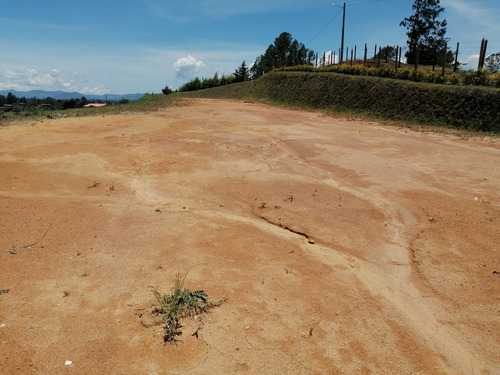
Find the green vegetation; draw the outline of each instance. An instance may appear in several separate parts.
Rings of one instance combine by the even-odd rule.
[[[408,64],[414,64],[415,62],[426,65],[435,65],[440,63],[444,59],[439,59],[439,54],[443,55],[446,51],[446,63],[451,63],[454,58],[452,52],[446,50],[446,41],[445,36],[446,32],[447,20],[437,20],[444,9],[440,4],[440,0],[415,0],[412,6],[413,14],[402,21],[399,25],[406,27],[407,31],[409,49],[406,55]]]
[[[218,77],[218,73],[214,73],[216,74],[211,78],[195,78],[194,80],[190,81],[179,87],[178,91],[181,92],[194,91],[221,86],[237,82],[243,80],[238,80],[236,76],[234,75]]]
[[[25,111],[29,112],[37,109],[50,108],[53,110],[63,110],[75,108],[81,108],[90,102],[85,97],[68,99],[66,100],[59,100],[49,97],[44,99],[20,97],[20,98],[10,92],[6,95],[8,96],[0,95],[0,110],[4,112],[21,112]]]
[[[397,69],[394,68],[394,62],[380,67],[365,67],[359,61],[355,64],[335,65],[317,68],[310,66],[302,66],[286,67],[280,70],[289,71],[312,72],[330,72],[350,75],[365,76],[388,78],[418,82],[437,83],[442,84],[472,86],[470,85],[481,86],[488,86],[500,88],[500,73],[491,73],[485,69],[481,69],[477,71],[470,70],[466,71],[460,71],[455,73],[449,69],[443,74],[441,69],[437,70],[425,69],[415,69],[407,66]]]
[[[243,61],[241,65],[237,68],[233,74],[235,78],[235,82],[241,82],[246,81],[250,79],[249,73],[249,69],[247,66],[245,61]]]
[[[290,33],[283,32],[275,39],[274,44],[270,45],[264,54],[258,57],[250,70],[251,76],[254,80],[266,73],[278,68],[300,65],[312,65],[312,63],[315,59],[314,51],[310,50],[303,44],[294,39]]]
[[[158,303],[153,312],[158,315],[161,315],[165,324],[164,341],[174,345],[176,344],[176,337],[182,335],[180,319],[188,317],[194,317],[197,315],[205,313],[210,309],[221,305],[223,300],[216,302],[210,302],[207,295],[203,290],[193,291],[182,288],[186,277],[182,278],[177,274],[173,290],[170,295],[162,294],[153,288],[153,293]],[[199,319],[200,323],[193,335],[198,337],[198,331],[202,328],[203,324],[201,317]]]
[[[63,117],[94,116],[98,115],[113,114],[128,112],[147,112],[156,111],[164,107],[174,100],[164,95],[154,94],[146,94],[136,101],[122,100],[118,102],[108,103],[105,107],[95,108],[96,107],[84,108],[79,107],[67,109],[49,106],[38,107],[38,105],[32,106],[23,105],[18,103],[12,105],[8,107],[0,108],[0,126],[15,121],[26,119],[40,119],[49,116],[54,118]]]

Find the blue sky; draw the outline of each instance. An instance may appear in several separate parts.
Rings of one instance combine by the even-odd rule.
[[[0,19],[3,31],[0,35],[0,89],[30,90],[34,89],[76,91],[86,94],[116,94],[158,92],[167,85],[174,89],[195,77],[211,77],[216,73],[229,75],[245,60],[249,66],[257,56],[261,55],[280,33],[286,31],[308,48],[320,53],[339,48],[342,22],[342,9],[332,5],[332,0],[256,0],[244,2],[233,0],[94,0],[78,1],[56,0],[17,0],[3,4]],[[399,26],[400,21],[411,15],[413,0],[346,0],[346,20],[345,45],[351,48],[356,45],[360,51],[367,42],[369,54],[373,54],[374,45],[406,45],[405,29]],[[448,20],[447,35],[453,50],[460,41],[461,49],[459,60],[476,67],[481,38],[488,38],[488,53],[500,52],[500,0],[440,0],[445,12],[441,15]]]

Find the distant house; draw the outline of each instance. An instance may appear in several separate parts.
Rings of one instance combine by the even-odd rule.
[[[50,108],[51,106],[51,104],[39,104],[38,107],[41,108]]]
[[[103,107],[107,105],[108,104],[102,103],[91,103],[84,105],[85,108],[94,107]]]

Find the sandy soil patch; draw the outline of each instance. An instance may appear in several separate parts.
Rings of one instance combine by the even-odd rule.
[[[495,375],[500,367],[500,146],[495,140],[466,140],[450,135],[424,133],[384,126],[373,122],[347,121],[315,113],[276,108],[254,103],[194,99],[182,106],[155,113],[57,119],[0,128],[0,313],[0,374],[462,374]],[[179,345],[163,345],[161,326],[145,327],[139,315],[155,302],[151,286],[168,293],[178,272],[187,273],[187,287],[205,290],[212,299],[228,298],[223,305],[209,312],[197,338],[191,335],[197,323],[187,319]]]

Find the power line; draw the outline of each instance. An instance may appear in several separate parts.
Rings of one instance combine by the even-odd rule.
[[[315,35],[312,39],[307,42],[307,44],[309,44],[321,35],[335,19],[339,16],[340,12],[340,9],[335,16],[319,31],[317,35]],[[350,4],[346,4],[347,7],[364,5],[379,2],[386,1],[388,0],[368,0],[370,1],[365,1],[360,3]]]
[[[322,34],[335,19],[339,16],[340,12],[340,9],[335,16],[327,23],[321,31],[308,42],[306,43],[309,44]]]

